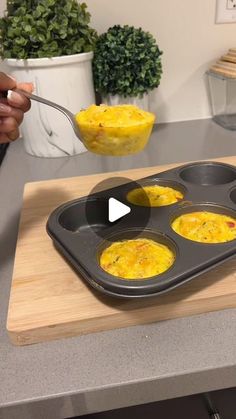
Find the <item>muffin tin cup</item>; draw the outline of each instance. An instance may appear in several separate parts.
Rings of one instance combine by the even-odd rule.
[[[236,187],[232,189],[230,193],[230,198],[232,202],[232,203],[236,205]]]
[[[87,199],[76,200],[67,204],[62,207],[57,219],[59,225],[64,229],[73,233],[80,232],[87,230],[91,225],[95,231],[98,231],[106,228],[110,226],[111,224],[108,219],[108,212],[107,201],[104,199],[93,197],[95,198]],[[88,220],[87,214],[90,214],[90,220]]]
[[[183,199],[179,200],[178,200],[174,203],[151,207],[152,208],[158,208],[170,206],[181,202],[185,200],[186,199],[187,191],[186,187],[182,184],[178,182],[172,180],[164,179],[153,178],[151,179],[146,179],[139,181],[139,188],[144,188],[150,186],[160,186],[172,188],[177,191],[181,192],[183,195]],[[132,203],[128,198],[128,193],[133,191],[133,190],[138,188],[132,188],[131,189],[129,185],[128,186],[123,192],[123,200],[127,202],[128,205],[132,205],[138,207],[145,207],[149,206],[150,207],[150,202],[146,193],[143,194],[145,199],[143,200],[145,201],[143,205],[137,204]],[[146,194],[146,199],[145,197]]]
[[[236,212],[234,209],[226,207],[213,203],[207,202],[209,203],[205,203],[191,204],[184,205],[172,214],[169,225],[171,226],[175,219],[182,215],[187,214],[198,212],[208,212],[228,216],[236,219]],[[217,246],[219,251],[220,250],[224,251],[226,247],[232,248],[232,242],[234,242],[234,246],[236,246],[235,240],[228,241],[222,242],[218,242],[212,243],[195,241],[184,237],[179,234],[172,229],[174,233],[178,236],[182,237],[186,240],[192,243],[198,243],[202,246]]]
[[[201,163],[195,163],[184,166],[179,170],[179,176],[183,181],[194,185],[205,186],[216,186],[228,184],[232,182],[236,181],[236,170],[234,166],[229,165],[221,163],[209,162],[203,162]]]
[[[236,244],[235,240],[223,243],[202,243],[189,240],[179,235],[172,229],[171,224],[176,217],[187,212],[209,211],[236,217],[236,168],[229,165],[211,162],[200,162],[183,166],[153,175],[143,179],[113,188],[82,198],[67,203],[57,208],[50,216],[47,223],[47,231],[58,249],[92,287],[103,293],[113,296],[125,298],[136,298],[156,296],[169,291],[230,258],[234,257],[236,253]],[[120,278],[109,274],[100,267],[99,260],[102,250],[113,242],[141,237],[151,239],[159,243],[166,244],[175,255],[175,262],[167,271],[150,278],[132,280]],[[183,192],[184,196],[183,200],[167,206],[148,208],[127,203],[131,208],[131,213],[115,223],[109,223],[108,218],[108,197],[113,197],[124,202],[129,191],[138,186],[143,186],[156,184],[164,186],[170,186]],[[148,215],[149,219],[147,223],[143,223],[144,217]],[[203,172],[203,178],[198,174]]]
[[[130,228],[118,232],[108,236],[104,241],[100,242],[96,250],[97,268],[100,282],[104,288],[108,288],[112,291],[118,293],[127,293],[131,295],[136,294],[147,294],[155,292],[159,289],[161,289],[164,282],[157,281],[157,277],[164,279],[169,271],[173,270],[175,262],[173,264],[168,270],[158,275],[143,279],[126,279],[114,276],[108,273],[101,268],[99,262],[100,257],[103,250],[111,245],[112,242],[132,239],[135,233],[136,238],[143,238],[152,240],[159,244],[164,244],[170,249],[176,259],[178,256],[178,248],[175,243],[167,236],[159,232],[148,228],[143,231],[137,228]]]

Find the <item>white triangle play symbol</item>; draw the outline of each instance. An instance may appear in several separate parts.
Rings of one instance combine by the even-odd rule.
[[[108,204],[108,217],[110,222],[113,222],[123,217],[129,213],[131,212],[131,208],[114,198],[109,198]]]

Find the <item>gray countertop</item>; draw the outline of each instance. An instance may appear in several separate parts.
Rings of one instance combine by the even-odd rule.
[[[1,239],[0,258],[0,418],[48,418],[53,419],[83,414],[228,387],[236,386],[236,310],[229,310],[146,325],[99,333],[24,347],[14,347],[9,341],[5,328],[19,218],[24,184],[33,181],[55,178],[59,178],[179,162],[236,155],[236,133],[225,130],[209,120],[201,120],[160,125],[155,128],[148,146],[140,155],[120,158],[102,157],[87,153],[74,157],[51,159],[35,158],[26,154],[21,139],[11,145],[0,169],[0,235]]]

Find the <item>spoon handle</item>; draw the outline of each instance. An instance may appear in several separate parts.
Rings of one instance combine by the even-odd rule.
[[[30,99],[41,103],[52,107],[63,113],[67,118],[71,124],[78,138],[80,139],[78,126],[75,120],[74,114],[64,107],[56,103],[36,95],[25,91],[20,89],[14,89],[14,91],[25,96],[26,97]]]

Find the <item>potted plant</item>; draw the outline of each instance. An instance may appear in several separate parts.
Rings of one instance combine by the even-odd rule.
[[[162,52],[159,49],[155,39],[149,32],[145,32],[140,28],[136,28],[126,25],[125,26],[115,25],[98,38],[94,52],[93,69],[95,89],[101,95],[103,103],[114,105],[114,104],[127,103],[135,104],[149,111],[148,98],[148,93],[159,85],[162,72],[161,57]]]
[[[7,0],[7,8],[4,17],[0,19],[0,55],[7,65],[11,74],[20,81],[31,81],[35,87],[35,93],[54,101],[66,107],[75,113],[95,102],[92,72],[93,49],[97,36],[96,31],[89,27],[90,17],[85,3],[79,3],[75,0]],[[32,103],[32,110],[26,115],[22,130],[26,151],[33,155],[47,157],[57,157],[77,154],[86,150],[83,145],[74,134],[66,118],[53,109],[37,103]]]

